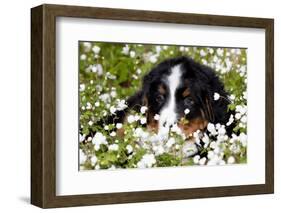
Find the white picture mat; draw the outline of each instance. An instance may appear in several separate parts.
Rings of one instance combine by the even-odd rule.
[[[265,62],[265,30],[259,29],[222,27],[153,23],[84,19],[59,17],[56,21],[56,105],[57,115],[56,128],[56,195],[63,195],[88,194],[115,192],[142,191],[153,190],[223,186],[257,184],[265,184]],[[202,46],[241,47],[247,48],[248,91],[248,143],[247,164],[239,165],[213,166],[199,166],[168,168],[134,169],[87,171],[79,172],[78,163],[78,126],[79,122],[78,115],[78,44],[79,40],[90,41],[99,41],[133,43],[172,44],[179,45]]]

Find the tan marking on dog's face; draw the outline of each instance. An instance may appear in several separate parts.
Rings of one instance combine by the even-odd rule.
[[[190,92],[188,88],[187,88],[183,91],[182,96],[183,98],[184,96],[184,98],[190,95]]]
[[[202,118],[197,118],[190,120],[187,124],[179,123],[178,125],[179,127],[186,136],[189,137],[190,135],[191,134],[197,131],[198,130],[202,130],[206,128],[208,124],[208,121]]]
[[[163,95],[166,93],[166,90],[163,84],[160,84],[158,88],[158,92]]]
[[[151,114],[153,113],[148,113],[147,118],[148,123],[147,121],[147,127],[148,131],[155,132],[153,133],[158,133],[159,125],[158,121],[154,119],[154,115]]]

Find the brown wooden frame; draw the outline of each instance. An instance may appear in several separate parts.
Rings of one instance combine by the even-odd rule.
[[[274,188],[274,84],[274,19],[239,17],[163,12],[118,9],[100,8],[71,6],[57,5],[42,5],[31,9],[31,203],[42,208],[120,203],[155,201],[228,196],[274,193]],[[82,195],[56,196],[56,102],[56,67],[55,69],[56,59],[55,55],[56,51],[56,17],[70,17],[104,19],[170,23],[220,26],[256,28],[265,29],[266,35],[266,110],[266,148],[265,152],[266,160],[266,183],[255,185],[229,186],[188,189],[178,189],[149,191],[113,193]]]

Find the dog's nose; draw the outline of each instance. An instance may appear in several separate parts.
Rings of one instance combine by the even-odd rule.
[[[163,124],[164,127],[170,128],[174,125],[177,123],[173,121],[174,122],[171,122],[165,121]]]

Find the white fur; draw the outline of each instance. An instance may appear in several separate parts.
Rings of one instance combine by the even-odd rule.
[[[177,120],[176,107],[176,103],[175,94],[176,90],[180,84],[181,74],[182,76],[181,66],[179,65],[177,65],[171,68],[171,73],[168,77],[167,81],[169,89],[170,95],[168,102],[161,111],[160,114],[159,125],[160,123],[160,128],[166,126],[164,127],[168,127],[174,124]]]

